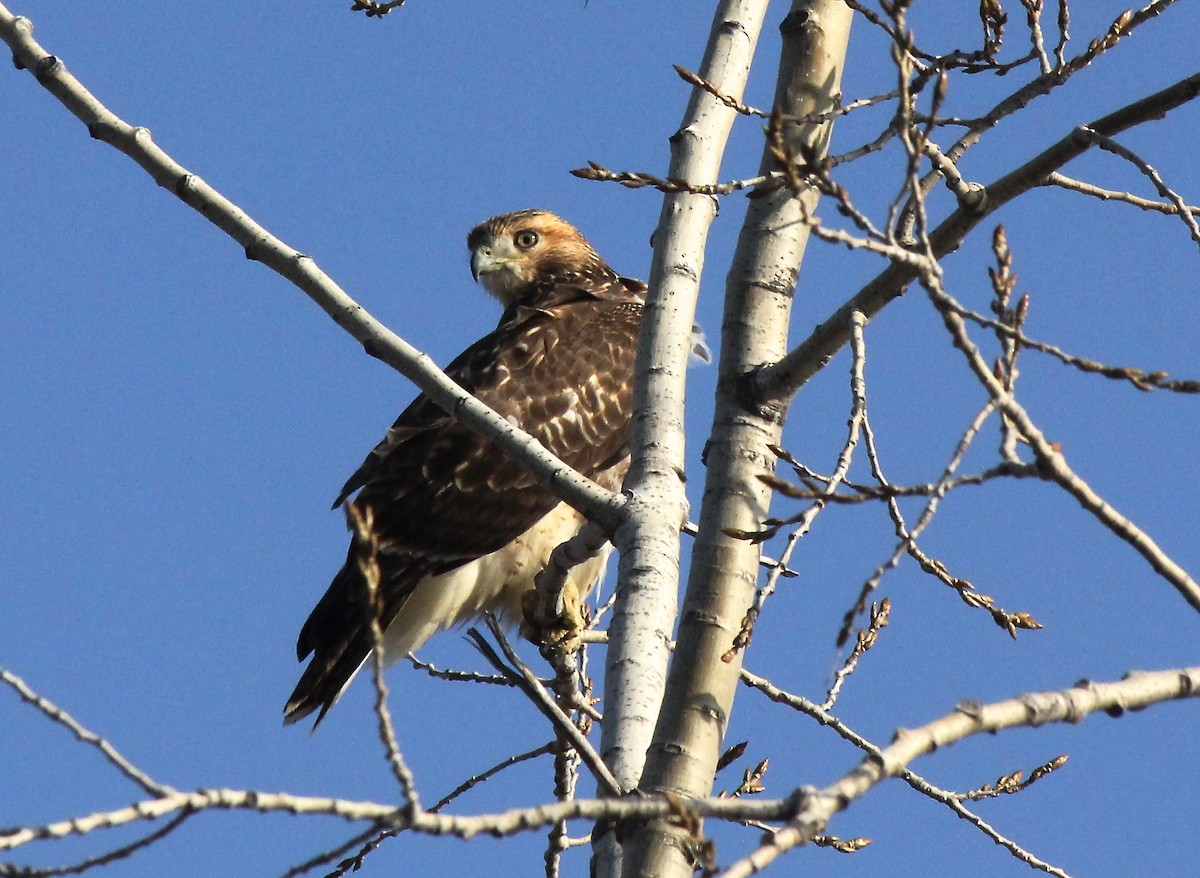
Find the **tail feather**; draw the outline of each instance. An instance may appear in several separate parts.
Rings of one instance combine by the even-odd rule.
[[[318,710],[314,730],[341,695],[368,657],[372,648],[370,630],[372,610],[367,587],[352,555],[335,577],[324,595],[314,608],[301,630],[297,642],[297,660],[302,661],[312,656],[284,708],[284,725],[291,725]],[[385,631],[398,612],[411,588],[406,575],[385,585],[379,621]]]
[[[355,663],[346,653],[332,665],[318,664],[315,658],[305,670],[284,708],[284,725],[291,725],[319,710],[313,725],[314,731],[341,695],[366,660],[367,654],[362,655]]]

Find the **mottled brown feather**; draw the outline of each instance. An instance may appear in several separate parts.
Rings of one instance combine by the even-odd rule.
[[[604,482],[618,481],[627,465],[633,365],[641,323],[643,284],[616,275],[575,229],[551,214],[524,211],[487,221],[472,231],[469,245],[528,226],[537,229],[548,245],[528,262],[512,269],[530,279],[513,294],[496,329],[461,353],[445,371],[498,413],[521,426],[567,464],[588,477]],[[421,395],[413,401],[342,489],[336,507],[358,490],[357,504],[372,509],[380,546],[382,627],[387,628],[418,582],[498,550],[527,531],[560,502],[533,479],[525,469]],[[357,547],[352,544],[345,564],[303,626],[297,642],[298,659],[313,655],[284,711],[288,723],[319,710],[318,723],[370,652],[366,589],[354,559]]]

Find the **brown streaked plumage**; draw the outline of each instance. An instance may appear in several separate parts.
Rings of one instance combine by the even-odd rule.
[[[468,235],[472,273],[505,307],[497,328],[464,351],[445,371],[501,415],[518,424],[569,465],[609,489],[619,488],[627,467],[632,378],[645,284],[616,274],[574,227],[547,211],[527,210],[489,219]],[[357,504],[371,508],[379,541],[380,595],[387,658],[394,659],[420,647],[433,633],[492,611],[511,620],[520,619],[520,602],[554,547],[578,531],[583,519],[530,477],[525,469],[441,410],[422,393],[404,412],[342,489],[335,507],[358,490]],[[353,539],[347,560],[302,627],[296,647],[299,660],[312,656],[285,708],[285,722],[292,723],[318,710],[318,724],[371,652],[366,587],[356,566]],[[596,582],[605,561],[600,557],[572,571],[571,582],[583,594]]]

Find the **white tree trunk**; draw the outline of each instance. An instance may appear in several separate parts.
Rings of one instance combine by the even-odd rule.
[[[746,411],[738,387],[750,371],[786,354],[787,328],[798,269],[809,234],[803,217],[817,202],[812,190],[798,198],[786,187],[752,198],[727,283],[716,410],[707,457],[707,479],[701,518],[668,686],[639,789],[697,797],[709,794],[741,666],[740,653],[730,662],[721,659],[732,647],[754,595],[759,557],[757,545],[725,535],[726,529],[756,530],[767,515],[770,493],[757,476],[773,471],[774,458],[766,446],[779,441],[783,411]],[[775,102],[787,113],[795,116],[834,108],[853,12],[840,0],[797,0],[782,24],[783,44]],[[639,829],[627,847],[623,875],[690,877],[695,867],[681,829],[664,821]],[[831,125],[786,125],[787,145],[819,156],[825,154]],[[777,159],[765,151],[761,172],[778,168]]]
[[[713,197],[679,192],[667,194],[654,238],[646,316],[637,368],[631,468],[625,484],[630,497],[624,522],[613,539],[620,552],[618,574],[619,599],[610,625],[605,680],[601,754],[622,786],[630,790],[638,784],[662,699],[678,594],[680,529],[688,514],[683,482],[685,374],[708,229],[717,211]],[[726,0],[717,8],[699,74],[729,96],[742,97],[768,0]],[[695,87],[678,131],[671,139],[670,177],[696,184],[715,184],[735,111],[704,90]],[[593,874],[619,876],[621,852],[612,832],[596,827]]]

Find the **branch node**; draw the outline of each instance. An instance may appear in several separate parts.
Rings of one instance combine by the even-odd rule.
[[[965,192],[960,195],[958,201],[963,208],[977,214],[983,214],[987,211],[988,196],[987,189],[984,185],[977,183],[967,183]]]
[[[786,413],[786,405],[782,401],[764,399],[759,387],[758,378],[761,371],[774,364],[766,363],[742,374],[736,382],[736,395],[740,405],[747,412],[773,425],[782,424]]]
[[[196,190],[199,178],[195,175],[188,173],[184,173],[176,178],[172,191],[179,198],[186,203],[188,200],[187,196]]]
[[[33,71],[34,75],[40,82],[45,78],[52,78],[60,74],[65,67],[60,60],[55,56],[49,54],[38,60]]]

